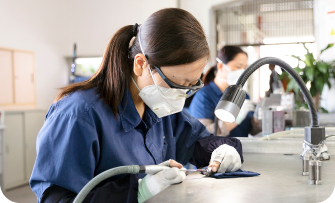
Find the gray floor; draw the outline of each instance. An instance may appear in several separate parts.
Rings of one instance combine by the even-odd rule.
[[[3,191],[4,195],[10,200],[14,202],[21,203],[36,203],[37,201],[35,194],[32,192],[29,186],[30,185],[24,185],[24,186],[10,190],[6,191]]]

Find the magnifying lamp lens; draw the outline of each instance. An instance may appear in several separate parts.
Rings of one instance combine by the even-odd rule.
[[[235,122],[236,119],[239,113],[245,99],[246,95],[245,91],[243,90],[242,86],[238,85],[232,85],[228,87],[227,87],[215,109],[215,115],[221,120],[225,122],[230,123]]]
[[[227,111],[222,109],[219,109],[215,111],[215,115],[221,120],[228,123],[233,123],[236,119],[233,114]]]

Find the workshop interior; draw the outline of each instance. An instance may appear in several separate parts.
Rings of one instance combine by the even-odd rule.
[[[124,1],[116,0],[82,1],[0,0],[0,119],[0,202],[34,203],[53,202],[232,202],[236,203],[271,202],[335,202],[335,0],[166,0]]]

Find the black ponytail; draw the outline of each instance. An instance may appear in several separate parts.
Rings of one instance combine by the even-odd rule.
[[[217,68],[216,64],[215,66],[212,66],[206,73],[203,77],[202,80],[204,84],[204,85],[208,85],[210,82],[214,80],[216,74]]]

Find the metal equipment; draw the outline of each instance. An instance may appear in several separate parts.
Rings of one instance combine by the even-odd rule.
[[[73,54],[71,66],[71,72],[70,79],[70,83],[74,83],[75,77],[76,77],[74,73],[75,73],[76,65],[75,61],[77,56],[76,45],[76,43],[74,43]]]
[[[315,184],[316,176],[315,178],[316,174],[316,170],[315,165],[316,167],[316,161],[312,160],[310,160],[309,163],[309,177],[308,184],[313,185]]]
[[[318,185],[322,185],[321,170],[322,162],[318,160],[317,162],[316,160],[316,167],[315,165],[316,171],[315,171],[316,173],[316,177],[315,184]]]
[[[311,157],[311,152],[309,151],[303,156],[302,163],[302,171],[303,169],[302,174],[304,176],[308,176],[309,174],[309,162],[312,156]]]
[[[255,71],[262,66],[266,64],[272,64],[280,66],[284,70],[296,81],[300,89],[309,108],[311,119],[311,126],[305,127],[303,149],[302,158],[309,149],[315,154],[320,156],[322,147],[326,138],[325,135],[325,128],[318,125],[318,120],[316,108],[311,95],[305,84],[299,74],[289,65],[283,61],[277,58],[271,57],[266,57],[256,61],[247,68],[242,74],[235,85],[231,85],[227,87],[220,100],[215,110],[215,114],[217,117],[225,122],[234,122],[243,104],[245,98],[245,94],[243,87],[247,80],[251,75]],[[309,173],[310,177],[314,178],[312,172],[310,167]],[[310,161],[310,165],[314,163]],[[310,179],[312,183],[314,179]]]

